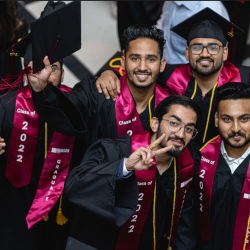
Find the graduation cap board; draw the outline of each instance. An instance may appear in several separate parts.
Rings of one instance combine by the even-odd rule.
[[[214,11],[207,7],[189,18],[180,23],[171,29],[171,30],[187,40],[187,45],[192,40],[196,38],[213,38],[221,41],[224,46],[226,46],[227,40],[235,35],[245,34],[245,32],[241,29]]]
[[[62,59],[80,49],[81,47],[81,1],[75,1],[65,5],[65,2],[48,2],[39,19],[31,23],[31,32],[8,50],[10,54],[13,50],[19,57],[24,57],[26,66],[33,59],[33,70],[36,71],[42,70],[44,66],[43,60],[46,55],[49,56],[50,62],[51,64]]]

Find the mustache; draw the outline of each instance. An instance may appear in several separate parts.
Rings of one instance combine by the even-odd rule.
[[[202,58],[204,57],[197,59],[196,62],[198,62],[202,60],[208,60],[212,62],[213,62],[215,61],[211,58]]]
[[[230,132],[232,133],[228,134],[228,138],[231,138],[237,135],[241,136],[246,138],[246,134],[240,131],[236,132]]]
[[[134,71],[133,74],[143,74],[152,75],[152,73],[151,72],[143,71]]]
[[[178,140],[182,142],[185,147],[185,142],[183,138],[180,138],[176,136],[171,136],[169,137],[168,137],[167,141],[172,140]]]

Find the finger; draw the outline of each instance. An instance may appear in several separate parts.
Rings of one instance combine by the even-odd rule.
[[[111,96],[112,100],[115,98],[114,91],[113,93],[112,83],[110,82],[108,82],[106,86],[110,96]]]
[[[102,93],[102,90],[100,85],[100,81],[98,78],[96,81],[96,86],[99,93]]]
[[[0,149],[0,155],[1,155],[6,151],[2,149],[1,151]]]
[[[153,154],[154,156],[162,154],[167,152],[172,149],[173,146],[171,144],[170,146],[156,150],[157,151],[153,151]]]
[[[45,67],[45,68],[48,72],[52,72],[51,66],[48,56],[45,56],[44,60],[43,60]]]
[[[115,79],[117,91],[118,94],[120,94],[120,91],[121,87],[120,80],[116,77]]]
[[[110,99],[110,97],[105,84],[102,82],[101,83],[101,87],[106,99]]]
[[[5,147],[6,145],[6,143],[0,143],[0,147]]]
[[[165,138],[165,134],[162,134],[159,138],[149,145],[153,148],[154,148],[160,144],[163,140]]]

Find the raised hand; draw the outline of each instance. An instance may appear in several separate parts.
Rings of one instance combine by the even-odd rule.
[[[120,81],[113,71],[109,70],[106,71],[104,71],[97,80],[96,82],[96,86],[99,93],[101,93],[103,92],[106,98],[106,99],[110,99],[110,95],[113,101],[117,100],[116,99],[117,93],[120,94]]]
[[[130,171],[135,170],[140,170],[138,171],[145,170],[146,170],[152,166],[153,158],[154,157],[157,155],[159,155],[167,152],[172,149],[172,145],[167,147],[158,149],[156,150],[152,150],[149,148],[142,147],[138,148],[135,152],[131,154],[129,158],[125,159],[125,164],[126,168]],[[156,140],[150,145],[153,149],[155,148],[161,143],[165,136],[165,134],[164,134]]]
[[[43,61],[45,66],[45,68],[38,72],[34,74],[30,74],[29,77],[29,81],[31,86],[35,92],[39,92],[44,89],[47,85],[47,82],[52,72],[52,70],[48,56],[46,56]],[[31,61],[31,65],[28,65],[32,67],[32,63]]]
[[[5,144],[4,139],[0,137],[0,155],[1,155],[6,151],[2,148],[6,146],[6,142]]]

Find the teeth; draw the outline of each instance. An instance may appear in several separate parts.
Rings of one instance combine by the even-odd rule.
[[[200,61],[200,62],[207,63],[211,61],[202,61],[204,60]]]
[[[147,77],[149,75],[138,75],[137,73],[137,76],[142,77]]]

